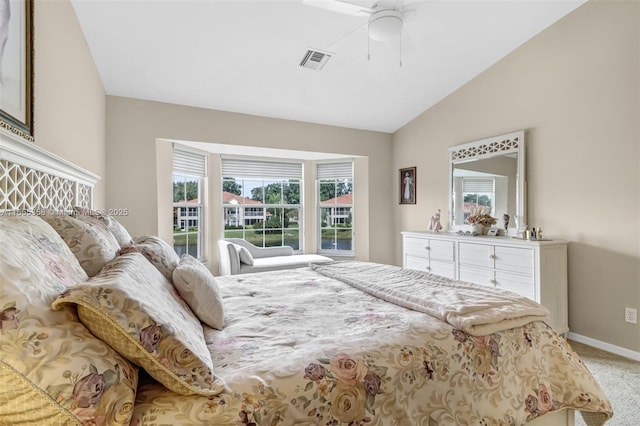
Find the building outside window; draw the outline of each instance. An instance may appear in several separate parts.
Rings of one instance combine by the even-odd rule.
[[[317,163],[317,191],[319,203],[318,208],[318,248],[319,252],[336,255],[353,255],[353,163],[351,161],[338,163]]]
[[[204,235],[203,222],[204,207],[202,202],[203,186],[206,168],[206,157],[202,154],[175,149],[173,156],[173,243],[174,249],[178,255],[187,253],[201,260],[204,256],[202,247]]]
[[[302,232],[301,228],[302,206],[301,200],[302,164],[298,162],[284,162],[229,158],[222,158],[222,169],[224,238],[242,238],[259,247],[282,246],[289,246],[298,252],[301,248]]]

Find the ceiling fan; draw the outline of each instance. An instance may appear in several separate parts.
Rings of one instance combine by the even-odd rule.
[[[401,45],[401,37],[402,31],[405,21],[405,14],[414,10],[406,9],[408,5],[419,2],[415,0],[354,0],[303,0],[302,3],[307,5],[345,14],[356,16],[369,16],[366,23],[368,30],[368,36],[369,40],[384,42],[397,39],[399,40],[400,52],[400,66],[402,66]],[[339,41],[362,27],[360,26],[339,39]],[[370,60],[370,46],[368,46],[368,57]]]

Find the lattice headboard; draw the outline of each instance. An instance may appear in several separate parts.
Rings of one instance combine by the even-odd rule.
[[[39,209],[70,210],[75,206],[93,208],[93,187],[100,177],[50,153],[31,142],[25,141],[0,129],[0,211],[7,210],[32,210]]]

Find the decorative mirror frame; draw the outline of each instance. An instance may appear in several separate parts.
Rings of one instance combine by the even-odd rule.
[[[516,195],[516,213],[513,219],[516,231],[527,221],[526,198],[526,165],[525,142],[525,132],[523,130],[459,145],[448,148],[449,152],[449,206],[448,217],[449,231],[455,232],[468,225],[455,225],[454,221],[455,217],[454,207],[453,174],[454,165],[476,160],[511,154],[517,154]]]

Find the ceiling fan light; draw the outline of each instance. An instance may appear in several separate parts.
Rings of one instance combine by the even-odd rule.
[[[394,10],[384,10],[374,13],[369,20],[369,35],[371,39],[378,41],[385,41],[400,35],[403,23],[403,16],[401,12]]]

